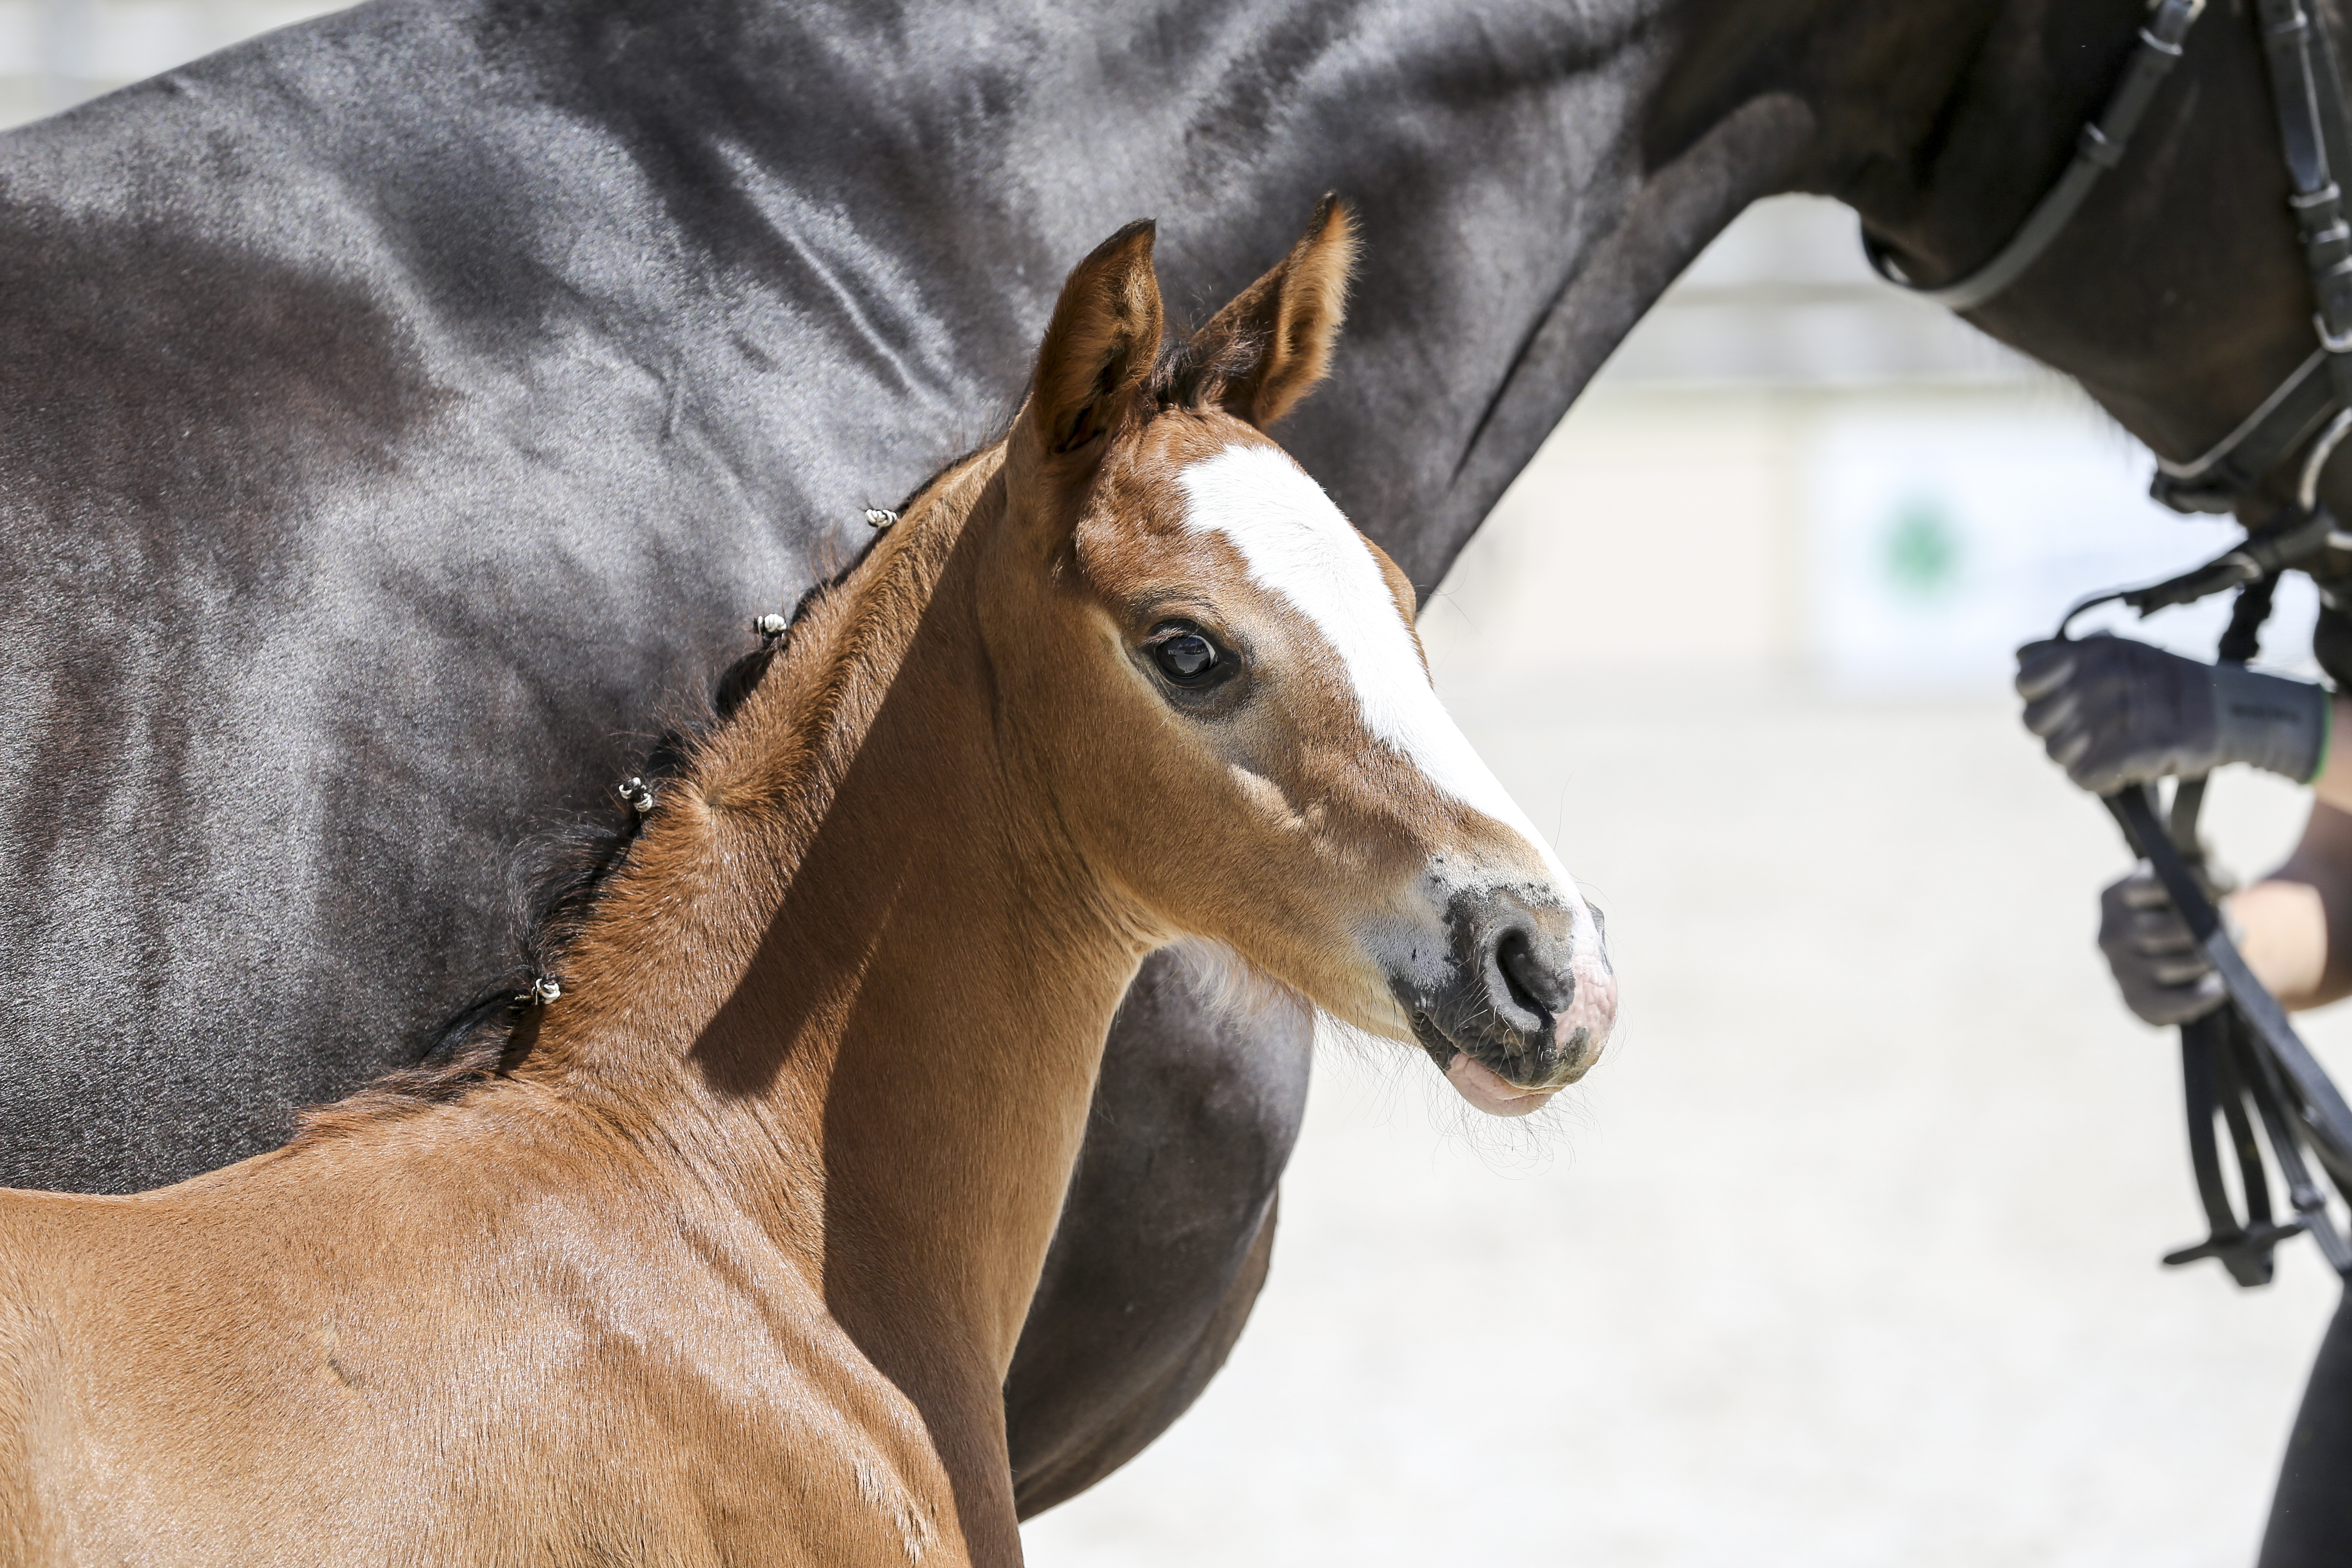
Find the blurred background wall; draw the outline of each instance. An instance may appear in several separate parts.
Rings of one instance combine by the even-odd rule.
[[[2105,817],[2040,758],[2004,692],[2010,649],[2094,588],[2164,574],[2220,548],[2228,527],[2179,520],[2145,500],[2146,456],[2064,384],[1870,278],[1842,208],[1797,198],[1763,204],[1735,224],[1636,331],[1502,503],[1423,617],[1434,669],[1466,729],[1609,914],[1624,1020],[1607,1060],[1536,1128],[1473,1124],[1416,1056],[1383,1047],[1327,1049],[1288,1182],[1270,1287],[1230,1366],[1192,1414],[1139,1462],[1027,1532],[1040,1565],[1559,1563],[1672,1568],[2247,1563],[2302,1376],[2336,1291],[2307,1247],[2291,1250],[2271,1291],[2239,1294],[2212,1268],[2167,1274],[2154,1258],[2196,1234],[2168,1039],[2123,1015],[2091,945],[2096,889],[2126,865]],[[322,7],[236,0],[0,0],[0,123],[29,119]],[[2225,859],[2258,870],[2292,842],[2303,803],[2274,781],[2231,776],[2217,784],[2213,816]],[[2272,645],[2292,665],[2313,605],[2298,582]],[[2210,649],[2218,608],[2152,627],[2164,639]],[[2309,1032],[2339,1066],[2352,1061],[2347,1020],[2322,1014]]]
[[[135,81],[258,33],[339,7],[289,0],[0,0],[0,125],[11,125],[61,110],[115,87]]]
[[[2068,383],[1875,279],[1863,262],[1852,214],[1827,200],[1791,196],[1759,204],[1729,228],[1638,327],[1496,512],[1447,584],[1448,597],[1490,607],[1475,623],[1436,604],[1426,616],[1432,642],[1482,660],[1516,656],[1507,642],[1551,604],[1580,663],[1769,668],[1845,691],[1988,691],[2004,683],[2016,643],[2046,633],[2067,605],[2095,586],[2159,575],[2227,546],[2233,526],[2174,515],[2147,500],[2147,456]],[[2305,646],[2315,597],[2295,578],[2271,640],[2281,649]],[[2222,612],[2218,604],[2161,626],[2162,640],[2209,647]]]

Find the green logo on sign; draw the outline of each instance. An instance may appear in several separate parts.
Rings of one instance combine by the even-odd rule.
[[[1958,531],[1942,508],[1933,500],[1923,499],[1911,501],[1896,513],[1886,534],[1885,565],[1895,586],[1900,591],[1921,599],[1937,595],[1951,586],[1958,571],[1960,544]]]

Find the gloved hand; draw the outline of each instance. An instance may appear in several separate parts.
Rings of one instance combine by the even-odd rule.
[[[2021,647],[2016,689],[2028,700],[2023,721],[2078,785],[2099,795],[2167,775],[2200,775],[2223,763],[2240,761],[2307,784],[2321,771],[2328,740],[2330,700],[2326,688],[2311,683],[2185,658],[2137,641],[2098,634],[2077,640],[2044,640]]]
[[[2226,994],[2222,983],[2154,874],[2144,866],[2103,891],[2099,942],[2128,1007],[2144,1021],[2159,1026],[2177,1025],[2200,1016],[2221,1005]]]

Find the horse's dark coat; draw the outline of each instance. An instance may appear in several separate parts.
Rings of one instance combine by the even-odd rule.
[[[13,594],[0,627],[5,820],[0,1181],[119,1191],[192,1174],[279,1139],[292,1110],[407,1062],[513,952],[510,847],[566,813],[603,811],[678,694],[744,647],[746,618],[788,601],[862,546],[864,506],[888,503],[1008,405],[1064,267],[1118,221],[1154,214],[1175,302],[1221,300],[1270,263],[1327,187],[1358,203],[1367,250],[1338,375],[1284,437],[1351,514],[1426,588],[1640,312],[1733,214],[1778,188],[1844,195],[1936,277],[1989,252],[2054,171],[2137,26],[2138,3],[1642,0],[960,6],[399,2],[275,34],[0,140],[0,538]],[[1303,1105],[1306,1039],[1206,1025],[1163,960],[1116,1030],[1086,1157],[1007,1395],[1026,1508],[1068,1495],[1149,1441],[1223,1359],[1263,1270],[1272,1194]],[[1987,323],[2086,379],[2127,420],[2179,453],[2219,433],[2301,317],[2296,306],[2231,339],[2199,285],[2205,260],[2083,303],[2027,280]],[[2142,207],[2245,212],[2244,276],[2290,302],[2300,287],[2240,47],[2205,28],[2177,90],[2207,119],[2156,131],[2047,263],[2051,276],[2125,245]],[[2193,350],[2210,376],[2179,397],[2168,354]],[[2245,165],[2236,188],[2190,178]]]

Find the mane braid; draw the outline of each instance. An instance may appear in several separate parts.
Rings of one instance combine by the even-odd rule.
[[[511,1074],[535,1046],[541,1005],[530,994],[532,981],[542,974],[562,981],[564,959],[602,903],[612,876],[625,863],[646,823],[634,810],[543,835],[537,847],[553,868],[541,877],[515,963],[438,1026],[415,1066],[391,1070],[342,1100],[301,1108],[289,1148],[299,1148],[380,1121],[456,1102]],[[656,740],[637,773],[657,784],[695,776],[709,750],[777,660],[793,648],[801,633],[868,562],[887,535],[877,533],[846,566],[807,588],[794,604],[782,634],[735,659],[722,670],[696,710],[674,721]],[[820,731],[835,718],[847,689],[841,677],[858,643],[854,634],[814,676],[816,694],[811,711]],[[897,508],[906,529],[922,502],[1002,440],[1001,435],[940,467]],[[855,615],[841,631],[855,634]]]

